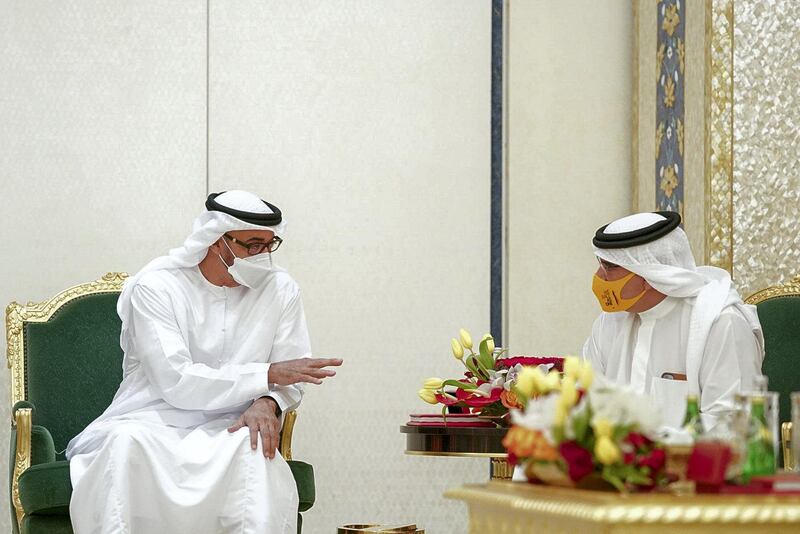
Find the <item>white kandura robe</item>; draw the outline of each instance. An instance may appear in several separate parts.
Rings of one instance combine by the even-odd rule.
[[[583,357],[591,362],[594,369],[618,384],[629,384],[637,391],[651,396],[661,411],[663,425],[679,428],[686,410],[686,397],[689,392],[688,382],[661,378],[664,373],[687,374],[686,354],[690,317],[696,299],[668,297],[650,310],[636,314],[623,312],[609,313],[603,312],[594,322],[591,335],[583,347]],[[740,391],[750,389],[754,377],[760,375],[761,351],[752,327],[735,306],[727,306],[711,326],[700,365],[700,407],[704,424],[707,429],[713,427],[720,415],[734,408],[734,395]]]
[[[272,461],[264,457],[260,447],[253,452],[247,426],[232,434],[226,431],[256,398],[270,394],[285,412],[301,402],[302,388],[267,384],[270,362],[310,356],[310,345],[298,286],[285,271],[275,270],[261,289],[227,288],[211,285],[196,267],[153,271],[142,276],[132,293],[130,318],[121,343],[125,352],[123,381],[109,408],[68,444],[67,452],[73,489],[70,511],[75,534],[146,533],[167,532],[196,534],[239,533],[296,533],[297,487],[287,463],[278,453]]]

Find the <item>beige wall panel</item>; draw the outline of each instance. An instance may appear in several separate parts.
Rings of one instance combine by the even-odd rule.
[[[109,270],[137,271],[148,259],[181,242],[195,214],[200,211],[205,190],[205,0],[145,2],[67,1],[58,2],[1,0],[0,5],[0,180],[4,196],[1,238],[5,251],[0,267],[0,303],[44,299],[69,286],[94,279]],[[8,372],[0,373],[0,420],[9,421]],[[0,532],[10,532],[9,513],[0,513]],[[3,451],[8,443],[8,424],[3,424],[0,435]],[[7,506],[7,485],[1,484],[0,501]],[[5,453],[0,455],[0,472],[7,473]]]
[[[690,1],[686,4],[686,25],[685,29],[686,49],[686,68],[684,77],[685,133],[684,146],[689,148],[684,150],[684,215],[683,226],[686,231],[697,265],[703,264],[705,260],[706,187],[705,170],[705,101],[704,97],[706,84],[705,18],[706,12],[705,1]]]
[[[629,212],[631,204],[631,160],[632,10],[630,1],[597,2],[585,1],[554,2],[542,1],[512,3],[510,11],[508,173],[509,225],[509,343],[513,351],[532,353],[578,353],[600,308],[591,292],[591,278],[597,266],[589,243],[597,227]]]
[[[275,260],[288,268],[301,285],[316,354],[342,356],[346,361],[338,376],[320,388],[308,387],[295,434],[294,456],[315,466],[318,500],[303,522],[308,532],[328,532],[346,522],[370,521],[387,522],[415,521],[434,534],[466,531],[466,511],[461,504],[441,499],[446,488],[488,477],[488,460],[404,457],[404,436],[397,430],[411,412],[436,411],[415,396],[427,376],[454,376],[461,368],[449,353],[449,339],[461,325],[481,334],[489,323],[490,3],[485,1],[409,2],[339,1],[322,2],[211,2],[210,190],[247,188],[274,200],[284,211],[290,224],[286,241]]]
[[[633,124],[637,152],[634,156],[634,187],[633,210],[638,211],[652,211],[656,208],[655,193],[655,149],[656,109],[655,105],[657,68],[656,60],[657,44],[656,20],[658,3],[647,0],[633,0],[633,4],[638,20],[631,30],[636,33],[634,47],[638,44],[638,62],[633,64],[632,68],[636,69],[634,83],[634,95],[638,121]]]

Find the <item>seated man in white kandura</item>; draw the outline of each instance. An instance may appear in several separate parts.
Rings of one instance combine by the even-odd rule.
[[[751,389],[755,377],[759,376],[764,353],[763,338],[755,307],[743,303],[727,271],[713,267],[696,267],[687,237],[680,227],[681,217],[675,212],[637,213],[599,228],[593,240],[594,252],[600,264],[594,278],[593,290],[604,312],[594,322],[591,335],[585,343],[583,354],[601,374],[620,384],[629,384],[637,391],[651,396],[660,410],[665,426],[680,427],[685,410],[687,394],[698,395],[703,424],[708,431],[722,414],[734,408],[734,397],[737,392]]]
[[[126,282],[116,307],[122,322],[123,380],[109,408],[69,443],[67,448],[73,492],[69,511],[76,534],[139,533],[215,534],[220,533],[295,533],[298,502],[296,485],[287,463],[277,452],[281,413],[296,407],[302,398],[302,382],[319,384],[335,372],[325,367],[342,365],[339,359],[313,359],[298,285],[284,270],[272,265],[271,254],[279,245],[286,225],[278,208],[243,190],[209,195],[205,211],[195,220],[192,233],[181,246],[154,260]]]

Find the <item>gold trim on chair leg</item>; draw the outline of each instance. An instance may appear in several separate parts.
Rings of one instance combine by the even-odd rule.
[[[13,474],[12,491],[12,496],[18,524],[21,529],[24,512],[19,494],[19,477],[31,464],[31,442],[32,420],[32,412],[31,408],[22,408],[17,410],[15,415],[16,423],[16,454]]]
[[[791,444],[792,440],[793,424],[792,422],[783,422],[781,426],[781,440],[782,444],[784,469],[790,471],[794,471],[795,461]]]
[[[286,461],[290,461],[292,458],[291,446],[293,430],[297,417],[297,413],[294,409],[285,414],[279,449],[280,454]]]

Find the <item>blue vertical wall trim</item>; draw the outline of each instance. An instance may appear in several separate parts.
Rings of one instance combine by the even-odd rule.
[[[495,340],[496,346],[502,346],[503,320],[503,173],[503,125],[502,121],[503,111],[503,6],[504,0],[492,0],[491,65],[491,184],[490,279],[490,330]]]

